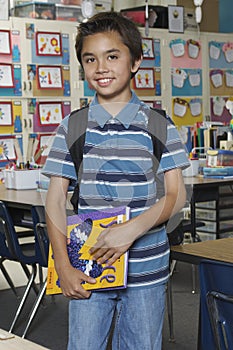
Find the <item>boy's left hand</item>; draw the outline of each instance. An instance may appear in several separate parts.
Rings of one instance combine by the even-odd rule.
[[[117,259],[127,251],[132,244],[134,240],[132,236],[133,236],[133,232],[131,227],[127,221],[126,223],[114,225],[102,231],[98,238],[96,243],[89,251],[90,254],[93,255],[93,260],[97,260],[101,264],[106,262],[109,266],[113,264]]]

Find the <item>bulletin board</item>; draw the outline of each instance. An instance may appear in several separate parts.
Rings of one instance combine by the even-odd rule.
[[[170,51],[171,69],[172,106],[172,118],[175,124],[179,126],[186,125],[192,125],[203,120],[203,104],[202,97],[203,93],[202,64],[202,52],[201,43],[199,40],[195,40],[191,38],[186,40],[180,37],[181,38],[172,39],[169,44]]]

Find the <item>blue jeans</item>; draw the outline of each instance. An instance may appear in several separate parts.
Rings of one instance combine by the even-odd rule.
[[[150,288],[138,289],[131,288],[115,291],[93,292],[89,299],[79,300],[71,300],[69,306],[69,339],[68,350],[106,350],[111,328],[114,321],[112,345],[112,350],[160,350],[162,342],[162,333],[165,303],[165,284]]]

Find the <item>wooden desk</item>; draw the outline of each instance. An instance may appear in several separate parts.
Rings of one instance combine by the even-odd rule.
[[[171,246],[171,259],[186,262],[194,264],[198,264],[204,259],[220,261],[229,263],[233,263],[233,238],[221,238],[223,239],[205,241],[201,242],[194,243],[181,245],[177,246]]]
[[[187,191],[187,195],[189,202],[190,200],[191,216],[192,229],[191,232],[193,239],[196,234],[196,228],[195,224],[196,220],[196,204],[201,202],[214,201],[216,202],[216,207],[217,209],[220,197],[220,187],[224,187],[229,186],[231,187],[231,196],[233,199],[233,178],[229,179],[209,179],[202,177],[184,177],[184,181]],[[219,211],[220,210],[216,209],[216,225],[217,239],[221,232],[220,227],[220,218]]]
[[[0,200],[4,202],[8,208],[9,211],[14,221],[14,225],[32,229],[33,227],[31,216],[31,207],[34,205],[44,205],[46,197],[46,192],[39,192],[35,190],[14,190],[6,189],[4,185],[0,185]]]
[[[44,350],[49,349],[44,347],[30,341],[23,339],[22,338],[15,335],[9,333],[4,330],[0,329],[0,350]]]
[[[12,207],[20,207],[29,208],[33,205],[44,205],[46,197],[46,191],[42,191],[40,192],[36,190],[18,190],[6,189],[4,185],[0,185],[0,199]]]
[[[8,208],[9,211],[14,221],[15,225],[25,227],[32,228],[32,222],[30,222],[31,214],[31,207],[34,205],[40,205],[44,206],[46,198],[47,191],[28,190],[18,190],[6,189],[2,183],[0,186],[0,200],[4,202]],[[70,194],[68,194],[67,205],[67,212],[71,215],[72,211],[72,207],[70,201]]]
[[[224,262],[233,264],[233,238],[222,238],[222,239],[206,241],[195,243],[187,244],[176,246],[171,246],[171,258],[174,260],[181,261],[193,264],[198,264],[204,260],[211,260]],[[207,350],[202,348],[202,333],[201,320],[203,316],[200,309],[199,323],[198,336],[198,342],[197,349],[200,350]],[[205,333],[205,337],[210,336],[209,332]],[[202,285],[200,285],[200,290],[202,290]]]

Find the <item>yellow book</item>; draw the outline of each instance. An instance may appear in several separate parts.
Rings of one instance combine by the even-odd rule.
[[[107,227],[127,221],[129,218],[129,208],[124,206],[100,211],[90,212],[90,213],[68,216],[67,221],[67,250],[70,261],[73,266],[88,275],[95,278],[97,282],[95,284],[83,283],[83,288],[87,290],[105,290],[126,288],[127,282],[128,252],[123,255],[111,266],[106,266],[106,264],[97,264],[97,262],[92,260],[90,255],[89,250],[95,243],[99,234]],[[49,251],[47,285],[46,294],[48,295],[61,293],[60,282],[54,266],[53,252],[50,244]]]

